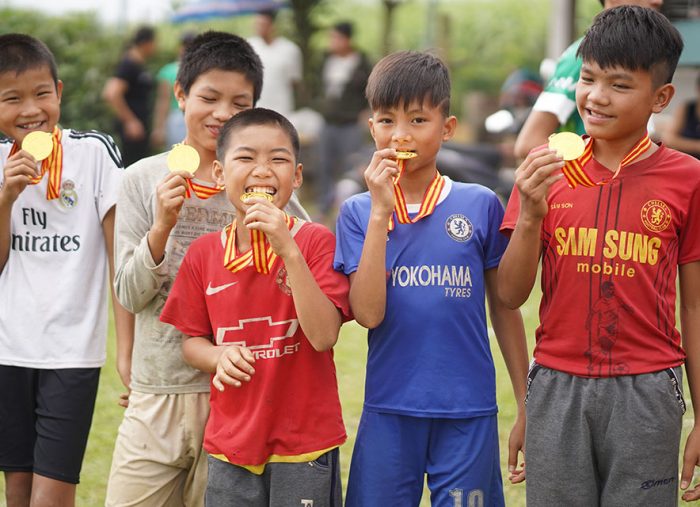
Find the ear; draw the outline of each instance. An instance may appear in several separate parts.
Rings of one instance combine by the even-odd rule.
[[[371,116],[368,120],[368,124],[370,133],[374,141],[375,140],[376,141],[374,129],[374,124],[373,119]]]
[[[456,130],[457,122],[456,116],[452,115],[445,119],[443,127],[442,138],[442,142],[447,141],[451,139],[454,135]]]
[[[654,93],[654,101],[652,107],[652,113],[658,113],[664,110],[668,105],[671,101],[675,93],[675,88],[672,83],[667,83],[657,89]]]
[[[212,174],[214,181],[218,186],[223,187],[225,182],[224,175],[224,170],[223,166],[219,160],[214,160],[212,167]]]
[[[179,110],[184,111],[186,96],[184,90],[178,81],[176,81],[173,86],[173,92],[178,104]]]
[[[63,87],[63,82],[60,80],[58,80],[56,84],[56,89],[58,101],[59,105],[61,102],[62,93]]]
[[[296,167],[295,169],[293,178],[292,183],[292,187],[294,190],[299,189],[303,182],[303,166],[300,162]]]

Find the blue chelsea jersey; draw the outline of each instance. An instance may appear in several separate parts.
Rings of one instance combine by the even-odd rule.
[[[489,415],[496,413],[495,374],[487,333],[484,271],[497,266],[508,241],[499,231],[504,208],[493,191],[479,185],[453,182],[446,178],[446,184],[434,213],[413,224],[400,224],[388,235],[386,264],[387,304],[384,321],[368,333],[368,355],[365,398],[365,410],[423,417],[462,418]],[[334,268],[349,275],[357,270],[369,219],[371,200],[368,192],[350,198],[343,204],[338,219]],[[418,205],[408,211],[414,216]]]

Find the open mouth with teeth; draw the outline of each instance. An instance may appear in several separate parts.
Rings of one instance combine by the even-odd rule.
[[[247,203],[254,198],[260,198],[268,200],[270,202],[272,202],[275,194],[276,194],[276,189],[269,187],[263,187],[253,186],[251,187],[247,187],[244,194],[242,194],[240,198],[243,203]]]
[[[24,130],[35,130],[40,128],[44,125],[45,121],[37,121],[37,122],[18,124],[17,127]]]

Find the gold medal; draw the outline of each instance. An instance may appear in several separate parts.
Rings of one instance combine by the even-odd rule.
[[[566,161],[574,160],[580,158],[584,151],[585,147],[585,142],[581,136],[571,132],[562,132],[550,135],[548,145],[549,149],[554,150]]]
[[[40,161],[46,159],[51,153],[53,149],[53,142],[51,134],[43,131],[35,131],[28,134],[24,139],[22,143],[22,149],[32,155],[36,161]]]
[[[273,196],[267,193],[263,192],[246,192],[240,196],[240,200],[244,203],[248,203],[251,199],[256,198],[261,198],[265,199],[269,202],[273,202]]]
[[[191,174],[195,173],[199,167],[200,159],[198,152],[191,146],[183,144],[174,145],[167,158],[167,164],[168,168],[171,172],[180,171],[185,171]]]
[[[408,151],[396,151],[396,159],[399,160],[404,160],[411,159],[417,157],[417,153]]]

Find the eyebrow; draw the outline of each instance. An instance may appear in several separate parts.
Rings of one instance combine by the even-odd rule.
[[[605,74],[607,78],[614,79],[622,79],[632,81],[635,79],[627,72],[622,72],[617,72],[610,74]],[[589,67],[584,64],[581,68],[581,72],[596,73]],[[605,73],[605,70],[601,68],[601,73]]]
[[[234,153],[236,152],[243,151],[256,153],[259,151],[258,150],[252,147],[244,146],[239,146],[234,149]],[[288,149],[283,147],[278,147],[270,150],[271,153],[275,153],[280,152],[288,154],[292,154],[291,150]]]

